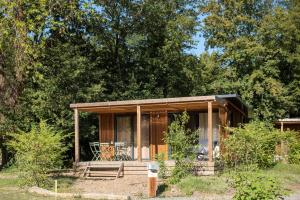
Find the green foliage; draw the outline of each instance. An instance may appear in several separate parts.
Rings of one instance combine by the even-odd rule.
[[[155,158],[159,165],[159,170],[158,177],[162,179],[166,179],[167,177],[167,169],[165,163],[165,157],[164,153],[159,153],[161,154],[157,154]]]
[[[292,164],[300,164],[300,137],[298,132],[294,131],[283,131],[285,132],[281,132],[279,136],[284,145],[287,150],[288,162]]]
[[[197,138],[197,132],[193,132],[189,129],[185,128],[189,120],[189,117],[186,111],[179,115],[175,116],[175,120],[169,125],[167,133],[165,135],[165,140],[167,144],[171,147],[171,156],[175,161],[175,166],[172,171],[170,179],[170,183],[174,184],[178,182],[183,178],[190,174],[193,168],[193,162],[195,158],[194,150]]]
[[[195,192],[207,193],[212,194],[227,194],[232,192],[232,188],[236,191],[235,198],[240,199],[270,199],[275,196],[279,197],[280,196],[287,195],[287,192],[292,189],[294,185],[299,183],[300,179],[300,165],[292,164],[277,163],[274,167],[266,169],[260,170],[254,167],[252,170],[246,169],[242,169],[238,172],[234,171],[228,171],[231,173],[223,173],[217,176],[201,177],[189,176],[181,180],[177,185],[180,190],[189,196]]]
[[[274,119],[285,116],[288,112],[293,115],[299,115],[299,106],[297,107],[299,100],[299,92],[296,87],[300,72],[299,63],[299,42],[300,28],[298,19],[300,6],[299,1],[253,1],[233,0],[218,2],[220,1],[202,1],[201,9],[203,16],[203,24],[202,29],[206,42],[207,47],[215,51],[218,56],[216,64],[221,70],[215,77],[221,76],[211,81],[209,86],[214,85],[212,89],[223,93],[239,93],[244,101],[253,108],[254,117],[261,119]]]
[[[0,0],[0,123],[1,147],[5,155],[6,132],[13,132],[18,129],[29,130],[31,124],[43,119],[66,133],[73,131],[72,112],[69,108],[69,103],[116,100],[233,93],[240,94],[243,100],[253,109],[254,117],[261,119],[276,119],[288,113],[292,116],[299,116],[300,44],[300,2],[295,0],[265,1],[260,0],[246,2],[242,0],[216,1],[198,1],[158,0],[154,3],[148,0],[136,1],[87,1],[75,0],[71,1],[57,0]],[[200,33],[206,38],[205,44],[210,51],[195,56],[188,52],[196,43],[193,36]],[[82,116],[86,125],[83,131],[95,136],[97,124],[88,116]],[[83,142],[86,138],[80,138]]]
[[[238,200],[260,200],[267,199],[274,200],[283,197],[284,192],[279,182],[273,177],[268,176],[253,172],[249,173],[250,172],[244,173],[238,173],[234,176],[234,180],[233,187],[234,187],[236,191],[234,196],[233,199]]]
[[[48,174],[49,170],[61,167],[63,160],[62,154],[68,149],[63,143],[64,137],[61,132],[57,132],[43,121],[37,126],[33,126],[30,132],[25,132],[21,131],[17,134],[12,134],[13,139],[8,145],[15,151],[15,155],[16,165],[20,172],[21,184],[28,185],[34,185],[41,186],[46,184],[48,179]]]
[[[266,168],[271,166],[275,164],[275,158],[274,160],[275,152],[275,146],[280,142],[279,135],[279,130],[273,128],[271,124],[266,123],[258,121],[253,121],[248,124],[246,124],[242,127],[231,129],[232,133],[224,142],[225,153],[223,155],[223,159],[228,167],[237,167],[241,165],[248,166],[256,165],[260,168]]]
[[[191,66],[195,57],[188,55],[184,52],[194,44],[193,37],[196,31],[197,21],[197,6],[194,0],[184,1],[158,1],[154,4],[150,1],[98,1],[28,0],[13,1],[0,0],[0,134],[3,135],[8,132],[13,132],[18,129],[29,130],[31,124],[43,119],[60,130],[66,133],[73,131],[73,114],[69,107],[70,103],[129,99],[189,95],[189,85],[185,71],[186,66]],[[95,129],[88,128],[98,126],[90,117],[83,116],[86,124],[82,131],[94,134]],[[5,141],[1,141],[1,148],[5,149]]]
[[[298,133],[293,131],[287,131],[281,132],[277,129],[274,128],[272,124],[266,122],[258,121],[253,121],[248,124],[246,124],[242,127],[230,129],[231,133],[228,138],[224,139],[224,147],[226,150],[222,156],[223,160],[228,167],[241,168],[248,170],[246,168],[252,169],[252,167],[256,166],[259,168],[267,168],[273,166],[277,162],[275,159],[276,151],[276,146],[280,146],[283,142],[282,156],[287,156],[283,154],[287,154],[288,161],[292,164],[300,164],[300,142]],[[287,149],[286,151],[283,149]]]

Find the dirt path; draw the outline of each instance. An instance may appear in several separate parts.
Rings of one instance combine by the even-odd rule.
[[[300,184],[295,184],[293,185],[292,185],[288,188],[290,189],[294,192],[290,195],[284,198],[286,200],[300,200]]]
[[[147,176],[127,176],[125,179],[125,177],[113,180],[86,180],[78,179],[74,184],[71,189],[72,191],[85,192],[89,193],[90,192],[96,192],[108,194],[127,195],[131,196],[134,199],[142,199],[147,198]],[[220,195],[216,194],[210,194],[195,192],[192,196],[188,197],[184,197],[185,195],[180,192],[176,187],[173,187],[168,189],[159,196],[159,198],[155,198],[153,199],[180,200],[228,200],[232,199],[233,193],[224,194]],[[300,184],[296,184],[289,188],[294,192],[290,195],[285,197],[284,200],[300,200]]]
[[[109,194],[128,195],[143,198],[141,197],[146,197],[147,193],[147,177],[141,176],[127,176],[125,179],[125,177],[113,180],[77,180],[72,187],[72,190],[76,191],[87,192],[96,192]]]
[[[77,180],[72,187],[72,191],[89,192],[96,192],[109,194],[124,195],[130,195],[134,199],[140,199],[147,198],[147,176],[129,176],[113,180]],[[222,194],[224,195],[210,194],[200,193],[196,192],[190,197],[184,197],[185,195],[179,191],[176,187],[166,189],[168,190],[162,193],[158,199],[176,199],[180,200],[183,199],[187,199],[194,200],[192,199],[203,200],[228,200],[232,198],[232,195]]]

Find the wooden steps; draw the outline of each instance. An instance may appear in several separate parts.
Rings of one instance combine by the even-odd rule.
[[[120,176],[124,176],[124,163],[120,163],[119,165],[112,165],[97,163],[93,163],[95,164],[88,163],[85,168],[83,172],[83,177],[112,177],[119,178]]]

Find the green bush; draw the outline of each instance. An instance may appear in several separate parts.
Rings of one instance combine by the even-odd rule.
[[[281,141],[283,141],[286,146],[287,150],[288,160],[289,163],[294,164],[300,164],[300,137],[298,132],[292,131],[283,131],[285,132],[281,132],[280,137]]]
[[[197,145],[196,146],[198,136],[196,132],[194,132],[187,128],[187,124],[189,120],[189,117],[187,113],[188,112],[184,112],[180,115],[176,115],[175,120],[171,123],[165,136],[165,141],[171,148],[171,156],[175,161],[175,166],[171,173],[171,176],[169,180],[171,184],[177,183],[183,178],[190,174],[193,169],[193,163],[195,159],[195,155],[193,151]]]
[[[222,157],[224,162],[227,166],[236,168],[241,165],[246,166],[251,166],[256,165],[260,168],[265,168],[273,166],[276,163],[274,158],[276,145],[280,142],[279,131],[280,130],[274,129],[272,125],[264,122],[254,121],[242,127],[230,129],[231,133],[229,137],[224,140],[224,145],[225,151]]]
[[[43,120],[38,126],[33,126],[30,132],[26,133],[21,131],[17,134],[11,134],[13,141],[9,142],[9,146],[15,151],[15,157],[16,165],[20,173],[21,184],[30,186],[34,185],[39,186],[43,186],[47,183],[49,170],[61,167],[63,163],[63,154],[67,149],[67,147],[63,145],[62,141],[64,137],[61,132],[56,132],[53,128],[47,125]]]
[[[165,159],[164,161],[165,156],[164,153],[159,153],[161,154],[157,154],[155,157],[155,158],[159,165],[159,168],[158,177],[162,179],[166,179],[167,175],[166,176],[167,170],[165,163]]]
[[[233,187],[234,187],[236,191],[234,196],[233,199],[236,200],[263,200],[267,199],[270,200],[277,199],[281,198],[284,194],[284,190],[281,187],[280,183],[273,177],[253,172],[249,173],[250,172],[246,172],[242,173],[237,173],[234,177]]]

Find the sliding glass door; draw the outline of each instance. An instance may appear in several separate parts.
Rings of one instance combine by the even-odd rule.
[[[202,148],[203,147],[207,148],[208,144],[208,134],[207,136],[208,130],[208,114],[206,113],[199,113],[199,144]],[[215,147],[219,142],[219,128],[218,113],[214,112],[213,111],[212,115],[213,137],[213,146]]]
[[[131,159],[137,159],[137,145],[136,124],[136,116],[134,115],[118,115],[120,116],[116,116],[115,131],[115,142],[121,143],[124,142],[126,146],[127,154],[128,155],[130,155]],[[150,156],[149,143],[149,115],[142,115],[141,124],[141,143],[142,147],[141,151],[142,155],[142,159],[147,160],[149,160]]]
[[[124,143],[124,145],[126,149],[126,155],[130,157],[132,159],[134,156],[134,146],[133,144],[134,138],[132,126],[132,117],[130,116],[116,116],[115,138],[115,142],[119,143]]]

